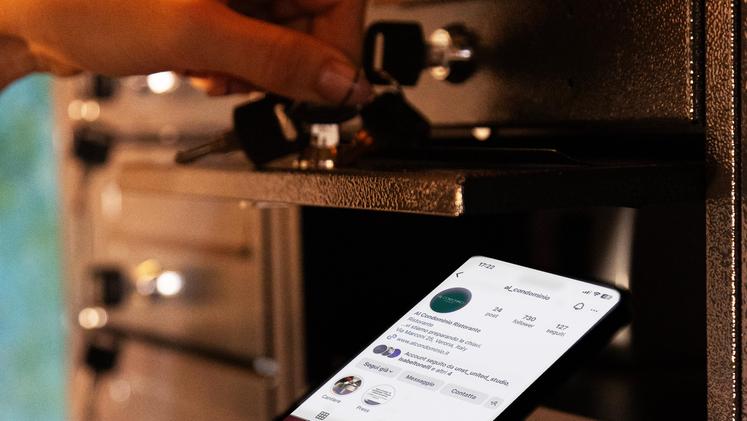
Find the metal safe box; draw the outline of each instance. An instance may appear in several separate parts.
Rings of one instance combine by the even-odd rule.
[[[313,384],[320,382],[467,257],[480,254],[567,275],[597,279],[631,289],[634,323],[546,401],[535,419],[741,419],[745,416],[743,362],[744,277],[742,139],[747,133],[743,124],[745,3],[725,0],[615,0],[600,2],[585,0],[373,0],[367,9],[367,24],[410,28],[397,44],[376,37],[377,48],[399,48],[404,61],[412,45],[428,53],[401,91],[429,127],[429,135],[405,147],[381,147],[352,161],[308,169],[287,155],[265,166],[252,166],[241,152],[212,156],[191,165],[175,165],[174,154],[230,130],[233,107],[259,98],[254,95],[209,99],[173,73],[115,79],[91,75],[55,83],[57,142],[60,157],[67,300],[72,329],[70,341],[70,420],[272,420]],[[334,309],[340,301],[357,303],[356,329]],[[396,286],[399,293],[382,307],[377,293]]]

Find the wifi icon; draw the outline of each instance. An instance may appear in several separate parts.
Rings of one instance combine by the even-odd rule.
[[[600,293],[600,292],[595,291],[594,293],[593,293],[595,297],[601,294]]]

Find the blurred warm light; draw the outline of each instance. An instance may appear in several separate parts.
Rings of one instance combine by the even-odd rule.
[[[67,111],[69,119],[76,121],[84,120],[90,122],[96,121],[101,116],[101,109],[98,102],[93,100],[87,100],[85,101],[77,99],[70,102]]]
[[[471,132],[473,137],[479,141],[484,141],[490,138],[492,131],[490,127],[474,127]]]
[[[446,30],[442,29],[438,29],[430,35],[429,39],[430,45],[438,50],[447,49],[451,44],[451,34]],[[431,66],[430,72],[432,77],[437,80],[446,80],[450,73],[449,67],[445,65]],[[445,56],[440,56],[441,60],[445,59]]]
[[[446,30],[442,29],[437,29],[432,33],[430,37],[430,41],[431,45],[438,47],[448,47],[451,43],[451,37],[450,33]]]
[[[184,279],[180,273],[173,271],[165,271],[157,277],[155,284],[156,284],[156,289],[160,295],[167,296],[173,296],[180,293],[184,285]]]
[[[83,120],[90,122],[96,121],[100,117],[101,113],[101,109],[99,103],[90,99],[89,101],[84,101],[81,108],[81,116]]]
[[[68,106],[68,117],[72,120],[78,121],[82,119],[82,112],[81,110],[83,102],[82,100],[77,100],[77,99],[70,102]]]
[[[101,210],[103,216],[109,219],[114,219],[119,218],[122,212],[122,193],[118,184],[112,181],[103,188],[100,196]]]
[[[133,272],[133,277],[135,281],[135,286],[138,293],[144,296],[149,296],[155,293],[156,286],[154,281],[163,271],[162,265],[156,259],[148,259],[136,266]]]
[[[269,377],[272,377],[277,375],[279,368],[278,363],[273,359],[265,357],[260,357],[253,360],[253,367],[256,372],[261,375]]]
[[[450,73],[450,69],[448,67],[442,66],[436,66],[432,68],[431,67],[430,72],[431,74],[434,79],[442,81],[447,79]]]
[[[177,75],[173,72],[159,72],[147,76],[146,81],[149,89],[156,94],[164,94],[172,92],[177,89],[179,82]]]
[[[81,310],[78,315],[78,322],[81,327],[88,330],[101,328],[101,327],[105,326],[108,321],[108,315],[105,309],[98,307],[88,307]]]
[[[112,400],[116,402],[121,403],[125,402],[130,399],[132,392],[132,388],[129,382],[125,380],[118,379],[111,382],[109,386],[109,394]]]

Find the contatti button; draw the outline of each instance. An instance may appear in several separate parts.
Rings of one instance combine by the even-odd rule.
[[[449,384],[441,390],[442,394],[466,401],[479,405],[483,403],[488,397],[486,394],[472,390],[453,384]]]

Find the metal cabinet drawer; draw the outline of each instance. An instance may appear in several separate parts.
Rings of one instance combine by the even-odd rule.
[[[269,420],[271,416],[271,386],[269,380],[233,367],[134,341],[124,342],[114,373],[103,378],[98,387],[93,410],[97,419],[109,421],[179,421],[190,420],[257,421]]]
[[[260,211],[249,207],[240,201],[232,200],[212,200],[208,198],[197,199],[175,195],[154,194],[145,192],[120,191],[115,183],[101,189],[97,196],[98,204],[95,208],[96,235],[95,239],[98,244],[114,239],[127,238],[134,240],[163,244],[173,247],[187,247],[204,248],[225,252],[249,252],[254,245],[260,226]]]
[[[195,251],[190,249],[168,248],[129,241],[125,242],[112,242],[99,252],[99,260],[123,269],[129,284],[124,299],[120,304],[109,309],[109,324],[114,327],[151,335],[189,345],[205,347],[248,357],[263,356],[267,353],[269,329],[265,316],[266,304],[265,296],[266,292],[259,263],[252,257]],[[167,271],[171,271],[181,276],[182,286],[179,293],[173,296],[147,295],[137,288],[136,269],[143,261],[155,260]]]

